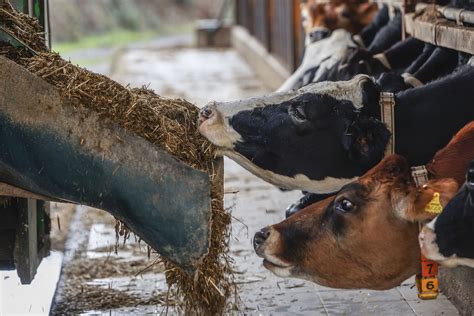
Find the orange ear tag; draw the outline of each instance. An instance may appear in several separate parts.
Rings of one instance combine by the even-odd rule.
[[[426,212],[430,213],[439,214],[442,212],[443,208],[440,201],[440,193],[436,192],[435,192],[433,197],[431,201],[426,205],[425,210]]]

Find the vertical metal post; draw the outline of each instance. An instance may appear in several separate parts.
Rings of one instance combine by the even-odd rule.
[[[49,5],[49,0],[44,0],[43,6],[44,10],[44,27],[46,40],[46,44],[49,49],[51,49],[51,30],[50,19],[49,14],[50,16]]]
[[[28,15],[31,15],[29,16],[34,17],[34,0],[28,0]]]

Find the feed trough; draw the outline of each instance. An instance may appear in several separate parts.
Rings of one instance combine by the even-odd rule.
[[[105,210],[120,220],[159,253],[189,273],[193,272],[201,259],[208,252],[210,235],[211,203],[211,180],[218,181],[219,176],[212,180],[208,172],[196,169],[176,158],[160,147],[112,123],[106,124],[99,114],[85,107],[73,106],[70,99],[66,98],[52,85],[9,59],[0,56],[0,167],[0,195],[9,195],[83,204]],[[221,165],[218,161],[210,162],[217,171]]]

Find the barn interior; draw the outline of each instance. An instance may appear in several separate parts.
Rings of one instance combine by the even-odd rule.
[[[6,126],[1,148],[0,189],[0,315],[26,314],[43,315],[81,314],[85,315],[164,314],[225,314],[380,315],[440,315],[471,314],[474,306],[473,269],[467,267],[441,268],[436,278],[440,288],[434,299],[424,300],[413,276],[390,290],[328,288],[306,280],[278,277],[266,269],[254,250],[253,237],[261,228],[285,220],[285,208],[302,198],[301,190],[283,190],[259,178],[228,157],[214,157],[214,147],[199,135],[196,127],[199,110],[212,101],[231,101],[266,95],[284,87],[305,63],[305,55],[310,51],[302,8],[313,0],[179,0],[147,1],[103,0],[91,2],[63,0],[0,0],[1,17],[22,11],[25,23],[39,23],[43,32],[34,34],[23,26],[13,33],[6,19],[0,23],[0,119],[6,115],[21,126],[11,130],[35,136],[12,139]],[[433,4],[415,0],[375,0],[369,2],[401,15],[400,40],[411,38],[462,54],[466,60],[474,54],[474,11],[462,8],[446,8],[447,3]],[[161,103],[163,107],[190,113],[181,120],[181,114],[171,114],[177,126],[165,122],[159,133],[167,136],[155,141],[151,135],[157,131],[136,127],[135,122],[143,122],[155,114],[143,111],[136,121],[128,120],[134,109]],[[95,117],[84,104],[73,108],[68,98],[95,105],[102,96],[111,104],[117,103],[122,90],[132,98],[123,121],[107,117],[113,123],[102,126],[102,116]],[[297,84],[314,80],[318,70],[301,75]],[[99,78],[116,90],[108,95],[95,78]],[[346,1],[313,1],[337,8]],[[44,41],[44,50],[31,44],[36,40]],[[51,81],[63,73],[62,85]],[[26,55],[11,57],[11,48]],[[190,127],[181,135],[180,126]],[[432,16],[423,15],[428,9],[433,11]],[[357,8],[369,1],[357,1]]]

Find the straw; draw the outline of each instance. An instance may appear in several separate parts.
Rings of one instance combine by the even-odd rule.
[[[74,106],[87,108],[96,112],[105,124],[117,124],[126,130],[137,135],[162,148],[180,160],[197,169],[208,172],[211,182],[212,213],[210,227],[210,249],[199,265],[195,276],[191,276],[163,257],[166,268],[166,276],[169,287],[185,311],[209,314],[223,314],[230,298],[237,294],[232,272],[232,262],[228,253],[231,216],[223,208],[223,194],[212,163],[215,157],[215,148],[198,133],[198,108],[184,99],[169,99],[158,96],[151,90],[144,88],[133,89],[125,87],[102,75],[96,74],[62,59],[57,53],[49,52],[44,45],[43,33],[38,21],[14,10],[8,3],[0,7],[0,25],[16,36],[40,54],[34,56],[26,49],[12,47],[5,43],[0,43],[0,54],[14,61],[57,88],[65,99]]]

